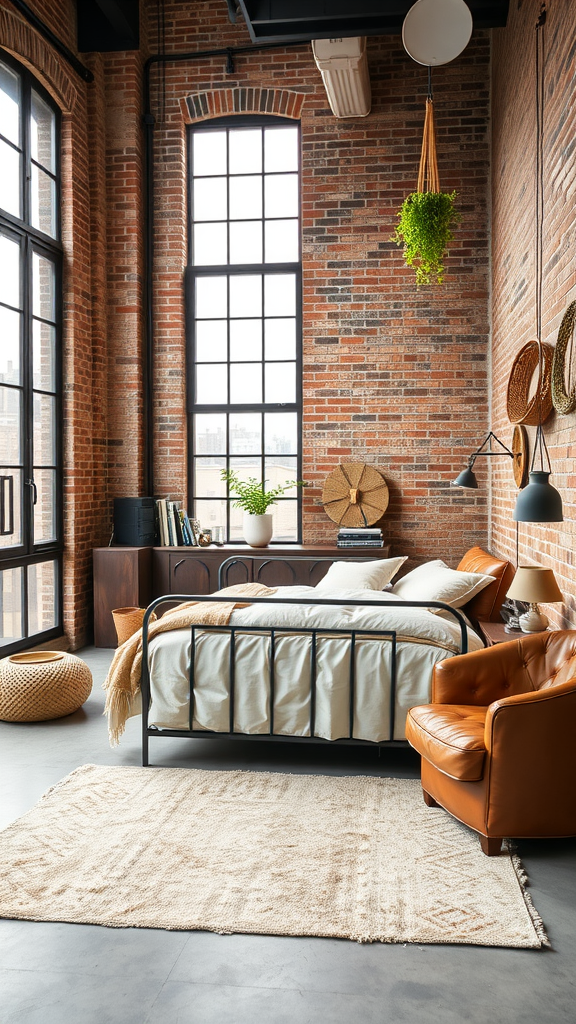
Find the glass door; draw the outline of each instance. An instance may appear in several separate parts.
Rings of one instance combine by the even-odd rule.
[[[47,640],[61,632],[61,561],[62,557],[59,334],[60,322],[60,245],[58,240],[57,115],[31,75],[4,57],[0,60],[0,655]]]

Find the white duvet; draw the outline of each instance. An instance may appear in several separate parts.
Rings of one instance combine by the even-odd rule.
[[[432,669],[437,662],[460,652],[460,626],[449,613],[435,614],[425,609],[414,609],[389,593],[370,590],[340,591],[329,596],[343,602],[337,606],[274,604],[280,598],[316,599],[328,596],[306,586],[278,588],[272,600],[233,611],[229,625],[276,627],[273,717],[274,735],[310,736],[311,701],[310,696],[311,636],[281,632],[289,627],[397,631],[397,677],[393,739],[403,740],[406,714],[410,707],[429,701]],[[150,643],[151,700],[148,725],[163,729],[189,729],[191,631],[187,629],[160,634]],[[356,638],[355,650],[354,738],[375,741],[390,739],[390,638]],[[229,635],[198,627],[195,643],[193,729],[228,733],[230,729]],[[270,635],[240,632],[236,639],[234,709],[234,731],[250,734],[270,733]],[[314,734],[325,739],[348,738],[350,729],[350,641],[345,636],[317,636],[316,693]],[[345,603],[351,601],[394,601],[394,607],[374,607]],[[468,650],[483,647],[478,635],[468,628]]]

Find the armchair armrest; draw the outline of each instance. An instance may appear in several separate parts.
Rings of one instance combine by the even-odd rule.
[[[432,703],[455,704],[486,706],[499,699],[534,690],[526,668],[526,658],[532,651],[540,649],[542,645],[541,634],[527,636],[488,648],[444,660],[435,666],[432,678]]]
[[[553,751],[558,747],[560,735],[564,732],[567,722],[570,736],[569,746],[571,750],[574,746],[572,737],[576,723],[576,676],[566,681],[543,689],[520,693],[496,700],[488,707],[485,724],[484,742],[489,753],[494,754],[499,747],[508,757],[520,739],[524,749],[528,749],[529,757],[539,761],[546,760],[546,750]]]

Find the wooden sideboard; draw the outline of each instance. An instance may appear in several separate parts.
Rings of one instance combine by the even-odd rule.
[[[157,597],[170,594],[208,594],[218,589],[218,571],[221,563],[232,556],[239,560],[227,567],[223,586],[255,581],[271,586],[316,585],[325,574],[330,564],[319,559],[372,559],[388,557],[389,547],[340,549],[335,546],[305,545],[272,545],[264,549],[251,548],[245,545],[212,546],[205,548],[175,547],[123,547],[115,546],[93,549],[94,580],[94,642],[97,647],[116,647],[117,641],[111,610],[119,607],[134,606],[144,607]],[[241,563],[242,557],[255,559],[249,567]]]

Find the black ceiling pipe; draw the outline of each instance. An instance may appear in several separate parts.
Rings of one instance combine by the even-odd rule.
[[[84,81],[90,83],[94,81],[94,76],[92,71],[80,62],[75,55],[31,9],[23,0],[11,0],[12,4],[29,24],[31,24],[46,41],[50,43],[53,47],[59,53]]]

